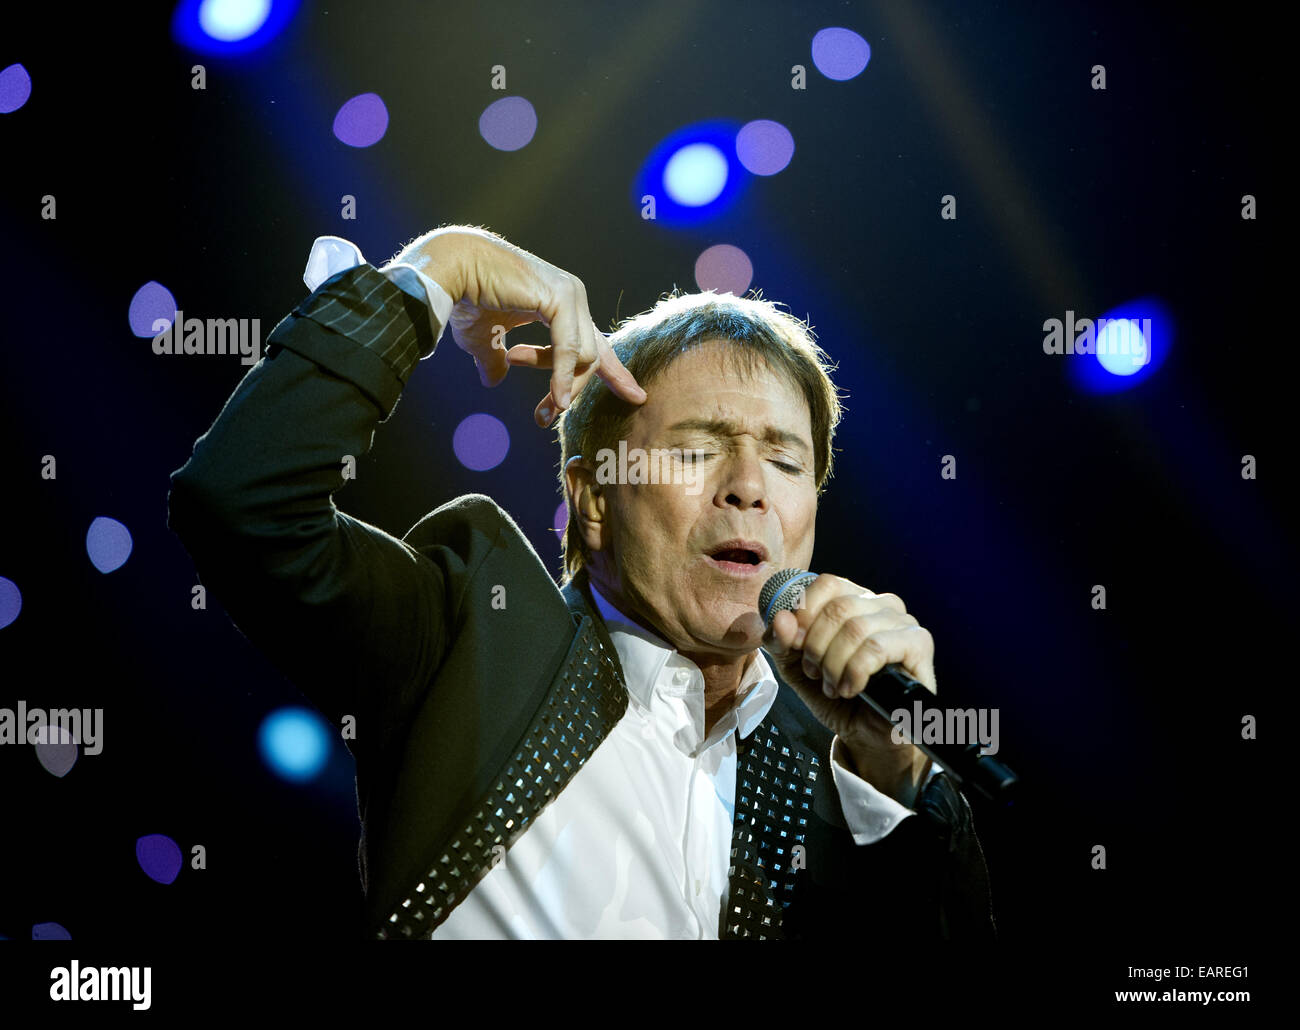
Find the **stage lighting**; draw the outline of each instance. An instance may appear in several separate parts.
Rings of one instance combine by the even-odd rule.
[[[88,555],[93,565],[102,573],[110,573],[123,565],[129,557],[133,546],[132,537],[126,526],[117,520],[106,517],[97,517],[92,522],[88,530],[85,543]]]
[[[1154,297],[1142,297],[1113,308],[1093,319],[1085,320],[1083,314],[1068,311],[1065,318],[1055,320],[1061,323],[1063,340],[1070,339],[1073,352],[1065,355],[1077,386],[1088,393],[1107,394],[1132,389],[1152,375],[1160,368],[1170,352],[1173,339],[1173,320],[1166,305]]]
[[[509,450],[510,440],[508,429],[500,419],[485,413],[475,413],[460,422],[453,434],[453,449],[457,458],[466,468],[476,471],[485,471],[495,467],[503,462]]]
[[[238,56],[261,48],[275,38],[290,21],[298,5],[298,0],[182,0],[175,10],[172,20],[172,34],[175,41],[192,50],[214,56]]]
[[[731,207],[749,176],[742,174],[735,153],[739,122],[713,121],[689,125],[670,135],[658,145],[643,164],[632,184],[632,200],[643,219],[676,227],[700,224],[716,217]]]
[[[286,707],[278,710],[267,716],[260,727],[259,740],[260,749],[264,762],[279,776],[290,781],[301,782],[309,781],[318,775],[324,767],[329,756],[329,732],[321,719],[313,711],[299,707]]]
[[[729,164],[725,155],[714,144],[701,142],[688,145],[680,149],[669,159],[663,174],[664,187],[669,195],[680,204],[691,207],[698,207],[709,203],[717,198],[725,187],[729,172]]]

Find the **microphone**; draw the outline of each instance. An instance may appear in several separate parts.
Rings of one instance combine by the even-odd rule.
[[[926,743],[920,739],[922,726],[930,723],[929,712],[936,711],[940,726],[948,725],[942,716],[945,710],[934,705],[935,695],[926,686],[913,678],[898,663],[891,663],[872,676],[857,697],[892,724],[891,713],[899,709],[921,713],[920,718],[913,719],[911,742],[940,766],[960,785],[966,782],[988,800],[1000,803],[1009,803],[1018,779],[1010,769],[989,755],[981,755],[979,740],[967,744],[943,743]],[[760,593],[759,610],[766,626],[770,628],[776,612],[801,608],[804,590],[817,578],[817,574],[801,569],[784,569],[768,578]]]

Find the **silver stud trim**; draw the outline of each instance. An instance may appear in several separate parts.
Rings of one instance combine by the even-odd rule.
[[[376,934],[377,939],[413,939],[429,937],[493,866],[494,848],[502,844],[507,850],[519,839],[543,808],[553,800],[617,724],[627,709],[628,696],[614,659],[603,649],[592,616],[585,616],[546,700],[499,780],[475,807],[475,814],[437,858]]]

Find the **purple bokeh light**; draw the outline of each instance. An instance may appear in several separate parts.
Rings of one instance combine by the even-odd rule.
[[[64,726],[53,727],[46,725],[39,730],[35,751],[37,759],[46,771],[59,778],[64,777],[75,764],[79,756],[78,746],[74,738]]]
[[[342,105],[336,115],[333,125],[333,133],[342,142],[350,146],[360,148],[368,147],[378,142],[385,135],[389,122],[389,116],[385,105],[379,94],[365,93],[351,98]]]
[[[567,502],[561,501],[554,513],[552,527],[559,536],[563,536],[567,528],[568,519]]]
[[[0,113],[10,113],[22,107],[30,97],[31,89],[30,76],[22,64],[14,63],[0,71]]]
[[[93,520],[88,530],[86,538],[86,549],[92,564],[102,573],[110,573],[123,565],[131,553],[133,544],[131,534],[124,524],[112,518],[100,516]]]
[[[458,459],[466,467],[475,471],[484,471],[495,467],[503,461],[508,453],[510,442],[508,430],[500,420],[490,414],[477,413],[464,418],[453,433],[453,449]]]
[[[821,73],[831,80],[842,81],[854,78],[866,68],[871,56],[870,46],[862,36],[848,28],[834,27],[821,30],[814,37],[811,48],[813,62]]]
[[[534,106],[525,97],[504,97],[489,105],[479,118],[479,131],[484,140],[495,149],[506,151],[516,151],[531,142],[536,132],[538,121]]]
[[[21,592],[14,582],[4,577],[0,577],[0,630],[13,622],[21,611],[22,603]]]
[[[159,883],[172,884],[179,874],[182,864],[181,848],[169,837],[161,834],[152,834],[139,837],[136,843],[136,858],[141,868],[147,876]]]
[[[151,281],[138,288],[129,305],[128,320],[133,333],[140,338],[152,338],[159,334],[153,327],[157,320],[164,320],[170,326],[176,315],[177,307],[174,297],[168,289],[155,281]]]
[[[736,135],[736,153],[743,166],[753,174],[766,176],[778,173],[788,166],[795,149],[793,137],[786,127],[777,122],[769,120],[757,120],[747,123]]]
[[[72,940],[71,935],[62,925],[55,922],[47,922],[32,925],[31,940]]]
[[[713,290],[719,293],[731,293],[738,297],[743,296],[753,279],[753,264],[743,250],[730,244],[718,244],[708,248],[698,256],[695,266],[695,276],[698,287],[701,291]]]

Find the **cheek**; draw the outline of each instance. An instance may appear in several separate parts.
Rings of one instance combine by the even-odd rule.
[[[799,558],[805,561],[811,557],[814,543],[816,515],[815,498],[798,505],[792,514],[789,522],[785,523],[787,530],[787,541],[790,546],[790,556]]]
[[[694,499],[676,496],[672,489],[653,485],[639,488],[643,492],[626,511],[630,526],[634,526],[640,539],[657,541],[665,543],[684,540],[696,516],[689,503]]]

